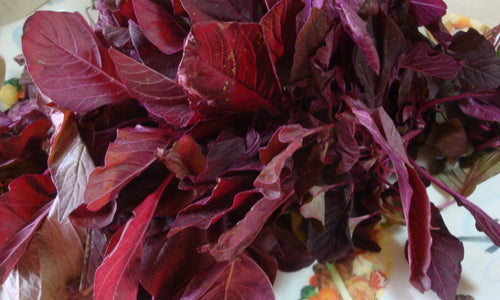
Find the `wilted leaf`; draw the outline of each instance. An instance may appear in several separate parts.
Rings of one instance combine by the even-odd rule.
[[[95,166],[86,146],[82,140],[72,113],[68,112],[64,116],[64,122],[55,137],[53,143],[48,161],[52,179],[57,188],[58,194],[57,200],[54,204],[57,212],[57,217],[60,222],[69,216],[69,214],[79,206],[84,203],[84,193],[88,178]]]
[[[177,79],[189,95],[192,106],[199,110],[205,110],[213,112],[246,112],[266,109],[271,112],[275,112],[276,108],[280,106],[281,92],[263,36],[261,26],[250,23],[218,23],[201,23],[193,25],[187,39],[183,58],[179,67]]]
[[[105,205],[119,193],[122,188],[143,171],[156,160],[155,151],[159,148],[165,147],[168,143],[167,134],[160,129],[138,126],[134,128],[127,128],[118,130],[117,137],[114,143],[111,143],[106,154],[105,162],[105,166],[96,168],[90,175],[84,195],[84,199],[90,210],[97,211]]]
[[[500,150],[495,150],[493,151],[486,151],[477,153],[462,159],[454,166],[449,166],[442,172],[436,175],[436,178],[460,194],[466,197],[472,194],[478,184],[487,180],[500,172]]]
[[[121,102],[129,97],[125,87],[117,78],[115,68],[105,49],[95,35],[90,27],[79,13],[39,11],[29,18],[25,24],[22,47],[27,67],[33,81],[40,91],[61,107],[78,113],[82,113],[99,107],[108,104]]]

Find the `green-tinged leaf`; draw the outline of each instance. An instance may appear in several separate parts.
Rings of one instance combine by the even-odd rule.
[[[438,180],[439,180],[457,192],[466,197],[472,194],[478,184],[492,177],[500,172],[500,150],[495,151],[479,152],[467,157],[461,160],[452,167],[446,165],[446,169],[436,176]]]

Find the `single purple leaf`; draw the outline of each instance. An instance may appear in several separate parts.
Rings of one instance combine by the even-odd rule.
[[[195,109],[215,112],[228,111],[245,112],[266,109],[274,113],[280,105],[281,99],[281,89],[276,76],[263,35],[261,27],[257,24],[247,23],[218,23],[201,23],[193,25],[185,46],[184,55],[178,70],[177,80],[184,88],[188,94],[192,105]]]
[[[118,130],[117,137],[114,143],[111,143],[106,154],[105,165],[97,168],[90,174],[84,195],[84,200],[87,205],[89,210],[96,211],[100,209],[117,196],[121,189],[137,176],[156,160],[155,151],[159,148],[165,147],[168,143],[168,137],[166,133],[160,129],[138,126],[134,128],[127,128]]]
[[[433,50],[426,42],[420,42],[413,45],[409,52],[405,57],[401,65],[402,68],[410,69],[447,80],[454,80],[462,67],[450,56],[441,52]]]
[[[335,2],[336,11],[339,15],[344,29],[359,47],[363,53],[369,65],[375,72],[378,75],[380,71],[380,61],[374,40],[370,35],[367,29],[367,23],[359,17],[356,11],[344,0],[340,0]]]
[[[449,51],[451,56],[458,61],[462,62],[463,66],[458,76],[458,80],[462,86],[462,91],[494,90],[500,87],[500,61],[492,44],[482,35],[473,29],[469,29],[466,33],[462,32],[455,34],[453,41],[449,47]]]
[[[134,209],[132,217],[117,234],[113,235],[113,240],[108,247],[107,254],[102,263],[97,269],[95,274],[94,295],[94,299],[136,299],[138,288],[140,274],[138,270],[140,267],[140,262],[143,252],[143,246],[145,234],[161,195],[173,176],[169,176],[160,186],[156,191],[151,194],[138,206]]]
[[[151,114],[162,118],[168,123],[174,126],[183,127],[187,125],[193,117],[194,113],[189,107],[189,103],[182,87],[178,86],[175,82],[155,71],[114,49],[110,49],[109,53],[117,66],[118,74],[133,96],[138,99]]]
[[[124,85],[117,78],[115,68],[105,49],[100,43],[90,27],[79,13],[39,11],[29,18],[25,24],[22,44],[28,70],[35,84],[41,93],[61,107],[79,113],[83,113],[107,104],[118,103],[126,100],[129,96]]]
[[[182,50],[184,39],[187,33],[170,13],[158,4],[150,0],[132,0],[135,15],[139,25],[143,32],[150,42],[160,49],[164,54],[172,54]]]
[[[418,26],[426,25],[432,22],[440,19],[446,12],[447,6],[444,1],[440,0],[408,0],[410,4],[410,7],[416,19]]]
[[[115,216],[117,209],[117,204],[116,200],[112,200],[103,207],[97,211],[92,211],[88,209],[86,204],[83,204],[76,208],[69,216],[69,217],[74,224],[84,228],[90,229],[94,229],[103,228],[110,224],[113,220]]]
[[[464,257],[464,247],[461,241],[452,235],[448,230],[437,208],[433,204],[431,208],[432,214],[431,225],[434,230],[431,230],[432,242],[431,251],[432,259],[427,273],[431,280],[431,289],[435,291],[442,300],[454,300],[456,296],[457,290],[461,275],[462,268],[461,263]]]
[[[189,15],[193,24],[201,22],[222,21],[249,22],[259,22],[262,17],[266,12],[266,6],[263,0],[213,0],[209,1],[203,0],[181,0],[182,4]]]
[[[473,98],[469,98],[459,101],[458,104],[462,112],[468,115],[481,120],[495,122],[500,123],[500,92],[495,96],[478,96]]]
[[[221,262],[213,265],[205,271],[194,276],[186,288],[180,299],[187,300],[209,299],[234,300],[271,300],[275,298],[272,288],[272,284],[266,274],[252,258],[245,254],[243,254],[231,261]]]
[[[64,121],[53,141],[49,158],[48,163],[52,178],[58,192],[58,196],[54,204],[56,208],[58,221],[61,221],[69,216],[71,212],[83,203],[83,197],[88,177],[95,167],[94,163],[88,151],[86,146],[82,140],[73,114],[67,111],[64,116]]]

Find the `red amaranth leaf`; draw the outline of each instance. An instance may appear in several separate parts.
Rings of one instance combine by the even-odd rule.
[[[52,179],[57,188],[58,196],[55,203],[58,220],[61,221],[69,216],[71,212],[83,203],[85,189],[89,175],[94,170],[95,166],[86,146],[82,140],[72,113],[68,112],[64,116],[64,121],[56,136],[55,136],[48,161],[49,168],[51,172]]]
[[[367,28],[367,22],[366,22],[358,16],[357,11],[345,0],[339,0],[335,2],[335,8],[340,17],[344,29],[359,47],[363,53],[369,65],[375,72],[378,76],[380,69],[380,61],[374,40],[370,35]]]
[[[433,76],[447,80],[454,80],[462,67],[449,55],[431,49],[427,42],[420,42],[413,45],[411,49],[401,64],[401,67],[411,69]]]
[[[451,300],[455,299],[456,294],[462,271],[461,262],[464,257],[464,247],[461,241],[452,235],[448,230],[437,208],[432,204],[432,216],[431,223],[433,230],[431,230],[432,244],[431,250],[432,258],[428,273],[432,283],[431,287],[439,296],[442,300]]]
[[[193,24],[200,22],[223,21],[252,22],[258,22],[266,11],[266,6],[262,0],[213,0],[209,1],[203,0],[180,0],[185,9],[188,13]]]
[[[219,263],[213,265],[207,270],[194,276],[182,295],[182,299],[198,300],[199,299],[244,300],[270,300],[275,299],[271,283],[266,274],[255,261],[245,254],[243,254],[233,260]]]
[[[8,137],[4,137],[0,138],[0,164],[14,158],[20,157],[24,155],[37,150],[40,149],[40,145],[43,140],[49,137],[49,133],[48,132],[52,125],[50,121],[46,119],[39,119],[26,127],[19,135]]]
[[[306,23],[298,33],[295,45],[295,50],[291,72],[290,77],[291,75],[290,81],[293,82],[312,75],[310,58],[314,55],[317,49],[322,45],[327,34],[335,23],[325,12],[316,8],[313,8],[309,17]]]
[[[96,271],[95,276],[94,295],[94,299],[98,300],[119,299],[136,299],[137,295],[140,274],[139,270],[141,257],[142,257],[145,234],[161,195],[173,176],[169,176],[160,186],[156,191],[151,194],[138,206],[133,210],[133,216],[113,237],[107,250],[107,254],[103,262]]]
[[[117,66],[118,74],[133,96],[138,99],[151,114],[162,118],[170,124],[179,127],[184,127],[192,120],[194,113],[189,107],[189,103],[183,89],[173,81],[159,73],[127,56],[114,49],[110,49],[109,53]]]
[[[27,67],[33,81],[41,93],[61,107],[79,113],[86,112],[107,104],[122,102],[129,97],[125,87],[117,78],[114,66],[105,49],[95,35],[90,27],[79,13],[39,11],[29,18],[25,24],[22,45]]]
[[[160,129],[137,126],[133,128],[118,129],[117,138],[114,143],[111,143],[106,154],[105,162],[105,166],[97,168],[90,174],[84,196],[84,200],[90,210],[97,211],[114,198],[126,184],[136,177],[156,160],[155,151],[159,148],[165,147],[168,143],[166,133]]]
[[[147,0],[132,0],[135,15],[137,19],[138,23],[144,34],[148,39],[153,44],[166,54],[172,54],[182,50],[184,39],[187,33],[170,13],[161,6],[153,1]]]
[[[249,23],[217,23],[200,23],[193,26],[185,44],[184,56],[179,67],[177,78],[178,82],[184,87],[195,109],[215,112],[228,111],[245,112],[266,109],[271,112],[275,112],[281,101],[281,89],[276,76],[262,32],[260,25]]]
[[[430,210],[430,203],[424,186],[415,170],[410,167],[402,139],[394,125],[393,121],[382,108],[379,108],[371,114],[365,110],[357,108],[351,99],[346,99],[353,113],[356,117],[359,123],[367,129],[379,146],[383,148],[392,162],[397,178],[403,211],[407,225],[409,249],[408,258],[410,266],[410,282],[418,289],[422,292],[431,288],[431,283],[427,273],[431,261]],[[384,132],[379,131],[380,127]]]
[[[438,20],[446,13],[447,6],[444,1],[440,0],[408,0],[410,4],[410,7],[415,16],[418,26],[423,26]]]
[[[296,27],[295,22],[297,14],[301,11],[304,6],[303,2],[299,0],[282,0],[269,11],[262,19],[260,23],[263,28],[264,37],[272,56],[274,62],[283,56],[291,43],[292,48],[296,37]]]

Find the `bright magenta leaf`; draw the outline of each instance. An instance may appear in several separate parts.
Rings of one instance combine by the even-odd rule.
[[[89,175],[94,170],[95,166],[86,146],[82,140],[72,113],[67,112],[64,117],[64,121],[53,141],[53,143],[48,161],[49,168],[51,172],[52,179],[58,190],[58,196],[55,205],[59,222],[68,217],[70,213],[83,203],[83,196]]]
[[[159,148],[164,148],[167,144],[167,134],[160,129],[138,126],[134,128],[127,128],[118,130],[117,137],[114,143],[111,143],[106,154],[105,161],[105,166],[96,168],[90,175],[84,195],[84,199],[90,210],[97,211],[118,195],[122,188],[141,173],[152,163],[156,160],[155,151]]]
[[[187,33],[170,13],[161,6],[153,1],[147,0],[132,0],[134,12],[137,19],[138,23],[147,39],[166,54],[172,54],[181,50],[182,50],[184,39]]]
[[[419,26],[426,25],[432,22],[440,19],[446,12],[447,7],[445,3],[441,0],[409,0],[411,10],[412,10],[417,20],[417,25]]]
[[[267,109],[272,112],[279,106],[281,99],[281,89],[276,77],[260,25],[251,23],[218,23],[200,23],[193,25],[185,46],[184,56],[179,67],[177,80],[186,90],[194,107],[200,110],[205,110],[215,112],[231,111],[244,112]]]
[[[94,299],[98,300],[123,299],[136,299],[138,290],[140,261],[143,253],[144,236],[160,198],[165,188],[173,177],[172,174],[164,181],[156,191],[151,194],[138,206],[133,211],[133,216],[113,238],[114,241],[110,242],[110,247],[115,246],[107,251],[108,253],[100,267],[96,270],[94,290]]]
[[[26,21],[22,43],[23,52],[28,70],[35,84],[44,95],[61,107],[79,113],[86,112],[107,104],[116,103],[126,100],[129,96],[125,87],[117,78],[115,68],[105,49],[81,15],[77,13],[38,11]]]
[[[184,127],[190,122],[193,117],[194,113],[189,107],[189,103],[182,87],[178,86],[175,82],[150,68],[125,55],[114,49],[110,49],[109,53],[117,66],[118,74],[133,96],[138,99],[151,114],[162,118],[172,125],[179,127]]]

